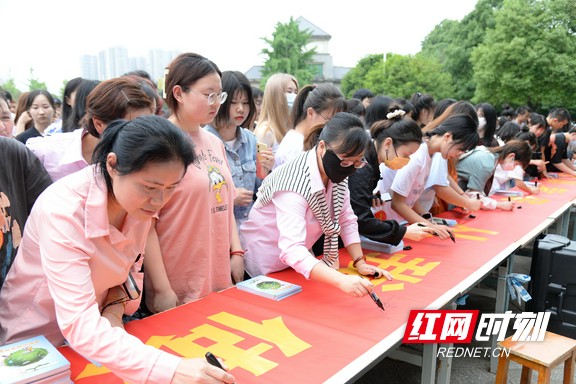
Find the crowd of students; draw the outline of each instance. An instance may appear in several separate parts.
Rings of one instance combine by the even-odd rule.
[[[215,63],[197,53],[182,53],[167,66],[163,99],[144,71],[100,82],[76,78],[65,87],[60,119],[55,119],[55,100],[47,91],[33,91],[23,96],[24,110],[12,115],[6,94],[0,97],[0,145],[4,165],[0,173],[0,241],[0,345],[43,333],[56,346],[66,341],[78,353],[104,364],[127,382],[234,383],[234,376],[199,359],[183,359],[146,345],[123,331],[123,316],[135,313],[140,317],[164,311],[228,288],[249,277],[291,268],[311,279],[337,288],[357,298],[370,294],[374,285],[363,276],[394,279],[388,272],[367,263],[362,250],[367,241],[396,246],[406,239],[417,241],[436,234],[439,241],[454,238],[452,229],[433,220],[434,214],[456,206],[472,212],[481,209],[513,209],[513,203],[490,198],[496,191],[516,185],[526,193],[538,193],[538,188],[526,182],[533,177],[551,177],[558,171],[576,175],[576,169],[568,152],[576,143],[576,129],[570,129],[570,115],[563,107],[550,111],[547,118],[522,108],[508,121],[499,123],[495,108],[488,103],[477,104],[449,99],[437,101],[431,96],[416,91],[410,100],[377,95],[364,88],[347,100],[333,84],[300,86],[293,75],[282,73],[271,76],[263,91],[254,88],[240,71],[221,71]],[[338,251],[345,246],[359,275],[339,273]]]

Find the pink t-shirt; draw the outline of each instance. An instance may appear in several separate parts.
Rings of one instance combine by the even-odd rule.
[[[141,266],[145,243],[151,222],[137,220],[128,215],[121,231],[109,224],[107,205],[108,198],[106,184],[102,178],[94,179],[94,167],[90,166],[51,185],[38,198],[26,224],[23,238],[15,261],[8,274],[0,295],[0,345],[43,334],[54,345],[61,345],[66,338],[72,348],[82,355],[101,363],[125,380],[133,383],[154,382],[170,383],[181,358],[147,345],[120,328],[114,327],[99,314],[109,288],[122,284],[130,271],[140,285],[142,279],[139,272]],[[138,307],[138,300],[131,304],[132,311]]]
[[[232,286],[230,263],[230,236],[232,229],[234,200],[236,193],[222,141],[210,132],[201,129],[191,134],[198,160],[189,166],[183,179],[176,189],[171,199],[159,213],[159,219],[156,226],[164,263],[169,281],[182,304]]]

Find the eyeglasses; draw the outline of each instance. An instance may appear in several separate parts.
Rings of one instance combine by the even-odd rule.
[[[327,118],[322,114],[319,112],[315,112],[322,117],[325,121],[326,123],[329,119]]]
[[[209,95],[199,92],[195,91],[187,87],[182,87],[185,93],[186,92],[190,92],[198,94],[206,97],[209,105],[214,105],[217,101],[219,104],[223,104],[227,98],[228,94],[226,92],[216,93],[215,92],[208,94]]]
[[[354,168],[359,169],[364,167],[367,163],[367,161],[365,157],[363,157],[359,160],[354,161],[342,159],[333,149],[326,144],[327,150],[329,150],[334,153],[334,154],[340,161],[340,165],[343,167],[347,167],[354,166]]]

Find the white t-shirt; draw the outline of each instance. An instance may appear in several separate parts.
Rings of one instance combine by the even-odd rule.
[[[397,172],[391,187],[392,191],[406,197],[405,201],[408,206],[412,207],[421,196],[425,188],[429,176],[432,163],[432,159],[428,152],[428,146],[424,141],[417,151],[411,155],[409,163]],[[385,209],[387,218],[396,220],[400,222],[405,222],[406,220],[392,209],[390,204],[386,204]]]
[[[275,163],[273,169],[291,160],[303,152],[304,144],[304,136],[300,133],[293,129],[288,131],[280,144],[277,149],[275,155]]]
[[[524,175],[524,171],[521,166],[517,166],[511,171],[504,171],[499,163],[495,170],[493,182],[489,195],[493,194],[498,190],[505,190],[513,187],[509,181],[513,179],[523,180]]]
[[[434,203],[435,195],[435,190],[432,188],[437,185],[440,186],[449,186],[448,175],[448,164],[447,160],[443,158],[441,153],[435,153],[432,158],[432,163],[429,176],[425,185],[425,189],[424,191],[418,200],[420,205],[424,210],[429,211]]]

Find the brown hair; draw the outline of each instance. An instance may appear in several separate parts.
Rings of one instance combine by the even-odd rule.
[[[129,77],[121,77],[104,81],[96,86],[90,93],[86,100],[86,112],[81,122],[81,126],[85,129],[92,135],[96,137],[100,136],[93,122],[93,118],[97,118],[106,124],[118,119],[122,119],[131,110],[148,108],[154,114],[154,99],[146,93],[141,84],[133,78]]]

